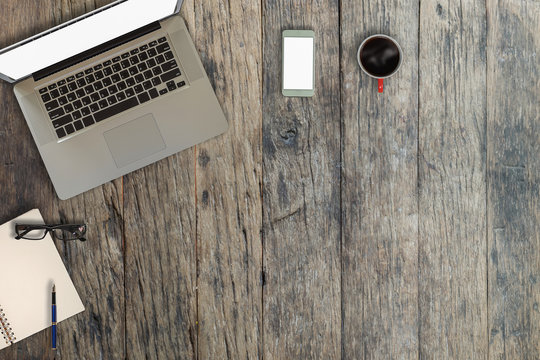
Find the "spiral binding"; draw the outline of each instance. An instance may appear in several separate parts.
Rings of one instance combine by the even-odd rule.
[[[0,332],[2,335],[4,339],[7,344],[13,344],[13,343],[16,339],[15,335],[5,314],[1,305],[0,306]]]

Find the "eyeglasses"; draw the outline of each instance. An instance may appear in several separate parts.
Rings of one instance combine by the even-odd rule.
[[[85,225],[68,224],[52,225],[34,225],[16,224],[15,229],[16,235],[15,239],[20,240],[20,239],[31,240],[43,240],[49,231],[57,240],[66,241],[71,241],[75,240],[86,241],[85,234],[87,230],[87,226]]]

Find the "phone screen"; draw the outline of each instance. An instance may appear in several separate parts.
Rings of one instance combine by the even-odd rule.
[[[314,90],[313,70],[314,58],[314,37],[291,37],[283,37],[283,90]]]

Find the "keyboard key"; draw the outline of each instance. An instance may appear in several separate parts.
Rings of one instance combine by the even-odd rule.
[[[69,91],[67,87],[68,86],[63,85],[65,86],[61,86],[59,89],[60,94],[63,95],[67,94]]]
[[[41,97],[44,103],[49,102],[51,99],[50,95],[47,93],[41,96]]]
[[[86,117],[82,119],[83,123],[86,127],[90,126],[95,123],[93,117],[91,116],[87,116],[89,117]]]
[[[112,80],[109,78],[105,78],[102,82],[105,87],[107,87],[111,85],[112,85]]]
[[[158,39],[158,43],[160,43],[160,44],[166,41],[166,37],[161,37],[163,38]]]
[[[126,99],[127,98],[125,94],[123,93],[125,92],[119,92],[116,96],[117,100],[120,102]]]
[[[101,64],[97,64],[99,65],[94,66],[94,70],[97,71],[102,69],[103,67],[103,65]]]
[[[152,47],[157,45],[159,43],[157,41],[153,41],[149,43],[149,46]]]
[[[65,113],[64,109],[60,107],[50,112],[49,111],[49,116],[51,120],[54,120],[64,115],[65,115]]]
[[[131,53],[129,54],[134,55],[139,53],[139,49],[134,49],[129,52]]]
[[[123,81],[122,81],[118,83],[117,86],[120,91],[121,89],[121,91],[126,89],[127,87],[126,83]]]
[[[83,117],[86,116],[90,115],[90,111],[89,107],[84,107],[80,110]]]
[[[116,86],[117,85],[113,85],[109,87],[108,90],[111,95],[116,93],[117,91],[118,93],[118,90]]]
[[[55,129],[62,127],[67,124],[71,123],[72,122],[72,118],[71,115],[67,115],[63,117],[55,120],[52,122]]]
[[[93,112],[99,111],[100,108],[98,103],[94,103],[90,105],[90,109],[92,113]]]
[[[99,91],[99,94],[102,99],[108,97],[109,95],[108,91],[107,89],[103,89]]]
[[[139,95],[138,94],[138,99],[141,104],[146,102],[150,100],[150,95],[149,97],[148,93],[145,92],[143,93]]]
[[[155,86],[157,86],[161,84],[162,82],[159,77],[156,77],[152,79],[152,84]]]
[[[127,60],[123,60],[121,63],[121,65],[122,69],[126,69],[130,67],[131,65],[131,63]]]
[[[103,109],[107,107],[108,107],[108,103],[106,99],[102,99],[104,100],[100,100],[98,104],[99,104],[100,108]]]
[[[152,78],[153,76],[153,74],[151,70],[147,70],[143,75],[144,75],[145,80],[148,80]]]
[[[75,101],[73,104],[74,108],[78,110],[79,109],[83,107],[82,102],[79,100]]]
[[[182,81],[177,84],[178,88],[180,88],[186,85],[185,81]]]
[[[112,66],[112,70],[116,73],[121,71],[122,70],[122,66],[119,64],[117,63]]]
[[[142,52],[144,53],[139,54],[139,60],[144,62],[145,61],[149,58],[147,53],[146,52]]]
[[[47,111],[51,111],[59,107],[57,100],[53,100],[45,104],[45,107]]]
[[[135,95],[134,89],[132,88],[130,88],[126,90],[125,93],[127,97],[131,97]]]
[[[67,79],[68,83],[74,81],[75,80],[75,76],[69,76]]]
[[[133,66],[134,67],[129,68],[129,74],[132,76],[134,76],[139,73],[139,69],[138,71],[137,67]]]
[[[60,106],[63,106],[67,104],[68,102],[67,97],[65,96],[61,96],[63,97],[58,98],[58,102]]]
[[[93,102],[91,101],[90,97],[86,96],[88,97],[84,97],[81,101],[84,106],[88,106],[88,105]]]
[[[160,55],[156,57],[156,62],[159,64],[161,64],[165,62],[165,59],[163,55]]]
[[[66,84],[66,80],[64,79],[62,80],[60,80],[57,84],[59,87],[64,85]]]
[[[172,52],[173,51],[169,51],[165,53],[164,56],[166,60],[170,60],[174,58],[174,56]]]
[[[111,76],[111,80],[114,82],[112,83],[116,83],[120,81],[121,79],[119,74],[114,74]]]
[[[87,76],[86,75],[85,79],[88,84],[92,83],[96,80],[95,79],[94,75],[91,74]]]
[[[61,128],[57,130],[56,131],[58,138],[62,138],[66,136],[67,135],[64,129],[62,128]]]
[[[105,76],[110,76],[113,72],[111,68],[112,67],[106,67],[108,68],[104,68],[103,72]]]
[[[84,127],[84,126],[81,120],[76,120],[78,121],[74,122],[74,126],[77,131],[83,129]]]
[[[130,76],[129,71],[125,70],[124,70],[121,72],[120,73],[121,80],[122,78],[123,80],[128,78]]]
[[[86,75],[91,74],[93,72],[93,68],[88,68],[90,69],[86,69],[85,72]]]
[[[138,56],[134,56],[130,58],[130,63],[131,65],[135,65],[139,63],[140,62],[138,58]]]
[[[167,89],[163,89],[159,91],[160,96],[161,95],[164,95],[168,93],[168,90]]]
[[[137,65],[137,69],[141,72],[143,72],[147,70],[148,68],[146,64],[147,63],[142,62],[144,63],[141,63]]]
[[[64,109],[66,113],[71,113],[74,109],[72,104],[67,104],[64,108]]]
[[[90,95],[90,98],[92,102],[96,102],[100,100],[101,98],[99,94],[100,93],[95,92]]]
[[[156,66],[157,64],[155,60],[156,59],[151,59],[146,62],[149,68],[152,68]]]
[[[43,94],[47,92],[48,90],[46,87],[39,90],[40,95],[41,94]]]
[[[176,84],[174,80],[170,80],[172,81],[167,82],[167,84],[166,84],[169,91],[172,91],[176,89]]]
[[[134,88],[135,92],[138,94],[144,91],[144,90],[143,86],[139,84],[140,85],[136,85]]]
[[[153,58],[154,57],[157,55],[157,51],[153,48],[152,48],[147,52],[149,56],[149,57]]]
[[[97,82],[93,84],[95,90],[98,91],[102,89],[104,87],[102,82],[101,81],[97,81]]]
[[[121,57],[119,56],[117,57],[116,57],[112,59],[113,63],[116,63],[120,61],[121,59]]]
[[[137,74],[135,77],[136,82],[139,83],[143,82],[145,79],[143,75],[141,74]]]
[[[136,82],[135,81],[133,78],[128,78],[126,81],[127,86],[130,87],[134,86]]]
[[[69,93],[67,96],[68,101],[71,102],[75,101],[77,98],[76,94],[72,92],[73,93]]]
[[[152,85],[151,81],[145,81],[143,84],[144,89],[147,90],[148,90],[154,86]]]
[[[47,89],[52,90],[57,88],[57,85],[56,84],[52,84],[47,87],[49,88]]]
[[[124,59],[128,58],[130,56],[129,53],[125,53],[121,55],[121,58]]]
[[[85,93],[84,89],[79,89],[75,92],[76,94],[79,99],[86,96],[86,91]]]
[[[149,94],[152,99],[157,98],[159,95],[158,91],[155,89],[151,89],[150,91],[149,89]]]
[[[110,96],[112,97],[107,98],[107,101],[109,105],[113,105],[117,103],[117,100],[115,96]]]
[[[165,43],[156,47],[157,52],[161,54],[162,53],[166,52],[170,50],[170,47],[168,43]]]
[[[75,91],[77,88],[77,84],[74,82],[70,83],[69,82],[68,87],[69,91]]]
[[[139,105],[137,98],[133,97],[121,102],[116,104],[99,112],[94,115],[96,121],[99,122],[113,116],[125,111],[138,105]]]
[[[85,89],[84,89],[86,94],[88,95],[94,92],[94,87],[91,85],[87,85],[89,86],[85,87]]]
[[[107,67],[111,65],[112,63],[112,61],[110,60],[108,60],[103,63],[104,67]]]
[[[148,45],[144,45],[139,48],[140,51],[144,51],[148,49]]]
[[[77,83],[76,81],[78,87],[82,87],[86,86],[86,82],[84,78],[83,80],[82,78],[78,80],[77,79]]]
[[[94,74],[95,78],[95,79],[100,80],[104,78],[104,75],[102,71],[100,71],[102,70],[98,71]]]
[[[72,114],[71,114],[74,120],[77,120],[81,118],[82,116],[79,110],[74,111]]]
[[[74,76],[78,79],[83,77],[84,75],[84,73],[82,72],[80,72],[78,73]]]
[[[165,72],[170,71],[170,70],[175,68],[178,67],[176,60],[170,60],[162,65],[162,69],[164,73]]]
[[[72,124],[67,124],[65,127],[65,129],[67,133],[67,134],[71,134],[71,133],[75,132],[75,130]]]
[[[163,74],[162,73],[161,67],[157,66],[158,67],[154,67],[152,70],[153,74],[156,76],[161,75],[159,74]]]
[[[182,75],[179,69],[177,68],[173,70],[163,74],[161,77],[162,82],[166,82]]]
[[[60,95],[59,91],[55,89],[56,90],[52,90],[50,93],[51,97],[54,99],[59,97]]]

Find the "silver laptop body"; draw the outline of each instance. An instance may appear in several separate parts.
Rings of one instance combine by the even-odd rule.
[[[60,199],[67,199],[167,157],[226,131],[228,125],[182,18],[178,14],[182,0],[176,2],[174,12],[165,18],[151,23],[84,52],[42,69],[23,79],[15,80],[0,71],[2,79],[15,82],[14,91],[57,193]],[[109,8],[99,10],[105,13]],[[91,13],[87,16],[99,16]]]

